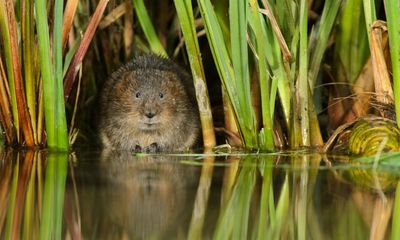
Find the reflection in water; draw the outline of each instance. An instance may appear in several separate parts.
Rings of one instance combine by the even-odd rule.
[[[47,239],[61,239],[62,235],[62,217],[64,198],[68,154],[64,153],[52,153],[41,151],[36,151],[17,152],[6,150],[1,150],[0,155],[0,239],[30,239],[34,238]]]
[[[128,239],[186,239],[186,235],[198,179],[199,168],[180,164],[179,160],[185,159],[162,156],[151,156],[133,157],[130,152],[113,152],[109,153],[103,153],[99,163],[88,162],[81,162],[76,169],[76,177],[80,202],[83,234],[94,239],[104,238],[109,239],[128,237]]]
[[[338,163],[318,154],[300,155],[289,155],[210,156],[197,159],[187,156],[168,156],[156,155],[134,156],[128,152],[79,153],[70,155],[44,152],[18,152],[3,150],[0,155],[0,239],[217,239],[398,239],[400,233],[396,224],[400,217],[400,199],[394,190],[399,179],[395,172],[377,168],[354,167]]]

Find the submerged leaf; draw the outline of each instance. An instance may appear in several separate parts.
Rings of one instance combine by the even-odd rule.
[[[334,152],[357,155],[370,156],[387,152],[394,152],[400,150],[400,131],[397,127],[395,122],[389,119],[370,115],[359,119],[353,122],[345,124],[339,127],[327,142],[325,147],[325,151],[331,150]]]
[[[357,121],[357,122],[352,129],[349,140],[349,149],[351,153],[355,154],[359,154],[367,156],[374,155],[380,152],[398,151],[400,147],[400,132],[395,123],[392,121],[382,118],[364,118]]]

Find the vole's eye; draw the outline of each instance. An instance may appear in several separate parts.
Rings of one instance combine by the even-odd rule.
[[[160,92],[159,94],[159,98],[162,99],[164,98],[164,93]]]
[[[141,93],[139,92],[138,91],[135,95],[136,99],[139,99],[141,97]]]

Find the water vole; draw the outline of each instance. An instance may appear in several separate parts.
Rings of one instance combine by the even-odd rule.
[[[197,105],[195,99],[193,84],[189,74],[170,60],[152,54],[138,57],[132,60],[114,72],[104,85],[101,95],[100,106],[99,129],[101,141],[105,147],[151,152],[162,151],[181,151],[192,147],[198,140],[200,130]]]

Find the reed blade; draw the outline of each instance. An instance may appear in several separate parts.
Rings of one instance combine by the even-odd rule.
[[[370,46],[371,46],[371,37],[370,33],[372,28],[373,21],[374,23],[377,19],[376,13],[375,0],[363,0],[363,4],[364,12],[366,27],[368,34],[368,38]]]
[[[344,68],[345,74],[348,78],[347,81],[354,82],[362,69],[369,55],[367,29],[359,26],[365,26],[365,20],[362,3],[363,0],[348,0],[343,6],[341,16],[338,20],[338,23],[335,46],[335,61],[336,69]],[[337,80],[341,82],[341,79]]]
[[[138,19],[146,37],[152,51],[153,52],[160,55],[164,56],[168,56],[158,37],[156,33],[153,25],[147,11],[143,0],[132,0],[133,2],[133,6],[138,17]]]
[[[248,18],[247,14],[248,8],[248,1],[242,1],[230,0],[229,5],[230,29],[230,33],[232,60],[232,64],[235,76],[235,86],[237,89],[237,96],[240,110],[238,118],[243,118],[244,123],[241,125],[241,129],[244,129],[245,144],[249,147],[258,147],[257,130],[257,122],[254,110],[252,106],[252,95],[250,87],[249,66],[247,38],[247,32]]]
[[[236,117],[238,112],[238,106],[239,106],[237,98],[236,99],[237,94],[235,86],[235,77],[228,51],[227,47],[226,47],[222,32],[216,16],[210,1],[208,0],[198,0],[198,4],[200,9],[205,26],[206,32],[207,37],[211,46],[211,49],[217,69],[222,81],[222,83],[232,103]]]
[[[301,136],[301,140],[297,143],[299,147],[300,146],[310,146],[310,126],[308,102],[310,98],[309,97],[308,70],[308,30],[308,4],[307,0],[301,0],[299,12],[300,13],[299,20],[300,33],[299,52],[299,66],[297,82],[297,91],[296,95],[297,101],[296,112],[297,110],[300,129],[294,134]]]
[[[392,240],[399,239],[400,239],[400,228],[398,227],[400,223],[400,182],[398,182],[397,185],[395,193],[395,197],[393,214],[392,227],[391,238]]]
[[[58,84],[62,84],[62,79],[59,78],[60,72],[60,65],[61,28],[53,33],[53,37],[55,41],[53,45],[54,49],[53,50],[55,58],[53,65],[50,45],[50,37],[49,26],[47,20],[47,1],[43,0],[37,0],[35,4],[37,23],[38,40],[40,60],[44,102],[44,113],[47,137],[47,146],[51,148],[64,150],[68,150],[68,139],[66,135],[66,123],[65,114],[60,114],[60,112],[65,111],[63,98],[59,98],[58,94],[62,95],[62,91],[60,93]],[[62,19],[62,14],[54,18],[58,28]],[[58,15],[60,10],[59,3],[57,3],[56,11]],[[57,72],[56,74],[55,65],[57,65]]]
[[[24,0],[21,4],[22,7],[21,11],[22,15],[21,23],[22,21],[22,45],[23,59],[24,80],[26,88],[26,98],[28,110],[30,115],[34,141],[36,146],[38,144],[37,137],[37,109],[36,105],[37,95],[37,90],[36,88],[37,84],[37,80],[35,74],[35,66],[36,62],[35,53],[35,46],[34,23],[34,9],[33,2]]]
[[[6,143],[10,145],[14,142],[14,131],[13,127],[12,114],[10,106],[10,93],[6,76],[5,70],[4,68],[2,59],[0,57],[0,97],[1,119],[0,119],[3,127],[6,140]]]
[[[281,47],[287,43],[281,43],[287,40],[280,40],[281,36],[279,26],[272,27],[276,21],[270,6],[268,9],[268,3],[264,0],[263,3],[266,10],[260,9],[259,11],[263,14],[267,14],[268,22],[264,21],[261,21],[263,35],[265,35],[265,53],[271,77],[270,96],[269,101],[270,107],[271,119],[274,118],[276,96],[278,92],[282,106],[286,125],[290,129],[291,107],[291,97],[289,83],[289,73],[286,72],[285,65],[291,56],[286,53],[286,57],[284,57],[282,52],[288,51],[286,47]],[[250,26],[255,29],[253,21],[251,21]],[[284,12],[290,12],[289,10]]]
[[[62,235],[61,233],[62,225],[62,215],[64,199],[65,185],[67,171],[68,153],[50,153],[47,158],[46,174],[45,179],[43,195],[43,207],[41,215],[40,234],[40,239],[61,239]]]
[[[326,48],[327,48],[328,40],[334,24],[337,14],[338,16],[339,9],[342,3],[342,0],[329,0],[325,2],[324,7],[318,29],[315,35],[317,39],[312,39],[315,41],[310,45],[313,49],[310,54],[309,69],[309,76],[308,76],[311,92],[315,92],[313,91],[315,84],[316,80]]]
[[[4,46],[5,64],[7,72],[7,78],[10,92],[10,96],[11,100],[10,100],[13,119],[14,124],[16,132],[17,141],[20,141],[20,127],[18,115],[17,103],[15,90],[13,66],[11,47],[11,42],[9,30],[9,26],[6,9],[6,4],[5,0],[0,0],[0,24],[2,40]]]
[[[63,24],[62,27],[62,44],[63,48],[65,48],[71,28],[72,28],[73,22],[79,1],[77,0],[68,0],[66,3],[65,7]]]
[[[193,77],[193,81],[196,91],[196,96],[198,104],[203,134],[203,142],[205,147],[214,147],[216,143],[213,121],[207,87],[203,65],[202,63],[200,50],[196,32],[193,13],[191,0],[174,0],[178,16],[181,26],[184,38]]]
[[[273,183],[272,179],[273,164],[270,164],[273,162],[273,158],[268,158],[268,157],[263,160],[264,162],[264,168],[262,171],[262,182],[261,193],[259,215],[259,219],[257,235],[257,239],[262,239],[266,238],[268,232],[271,232],[271,229],[268,228],[268,217],[272,217],[271,216],[268,211],[268,207],[270,203],[269,199],[273,198]],[[267,239],[272,239],[271,237]]]
[[[18,181],[20,169],[20,161],[16,161],[13,171],[11,184],[8,202],[8,207],[6,221],[5,232],[4,237],[5,235],[5,239],[17,239],[16,233],[14,229],[15,229],[14,219],[15,217],[14,213],[16,206],[17,199],[16,201],[16,199],[18,187]]]
[[[230,100],[234,110],[236,119],[238,123],[241,135],[245,146],[249,148],[257,148],[258,144],[255,114],[252,106],[250,95],[249,84],[246,80],[238,79],[241,76],[236,76],[232,61],[219,23],[213,7],[209,0],[198,0],[199,7],[204,23],[208,40],[211,47],[211,51],[220,77],[225,90]],[[242,39],[235,44],[243,44],[243,35],[238,35]],[[239,14],[239,10],[233,11],[237,17],[243,14]],[[232,46],[231,49],[237,50],[238,46]],[[236,68],[243,69],[243,66],[237,65]],[[233,16],[234,21],[241,21]],[[235,23],[234,26],[239,26],[239,23]],[[243,93],[243,91],[249,91],[248,93]],[[240,69],[235,71],[240,73]],[[239,33],[245,35],[245,33]]]
[[[399,38],[400,28],[399,24],[400,20],[400,5],[399,1],[393,0],[387,0],[383,3],[385,3],[385,7],[389,37],[389,42],[392,65],[393,83],[394,87],[393,88],[395,100],[395,105],[397,125],[400,127],[400,42]]]
[[[251,159],[244,159],[244,166],[241,168],[231,195],[226,205],[221,211],[214,234],[213,239],[248,239],[249,214],[250,214],[252,194],[254,190],[257,170],[256,166],[250,163]]]
[[[62,54],[63,50],[62,42],[63,20],[63,0],[55,0],[54,13],[53,45],[54,59],[54,65],[55,73],[54,71],[55,91],[54,93],[55,97],[55,109],[56,133],[55,131],[56,136],[57,148],[65,150],[69,148],[68,133],[67,134],[68,129],[66,119],[64,99],[63,82],[63,58]]]
[[[67,71],[66,75],[64,79],[64,101],[68,101],[71,92],[73,87],[76,80],[76,76],[80,68],[84,57],[86,53],[99,23],[106,7],[109,1],[110,0],[100,0],[89,22],[80,44],[73,59],[70,64]]]
[[[6,4],[8,22],[9,26],[8,26],[10,41],[11,55],[13,76],[14,82],[16,102],[16,107],[17,107],[19,123],[23,133],[25,144],[28,146],[34,146],[35,144],[33,136],[33,132],[30,117],[26,103],[25,90],[22,75],[22,68],[19,53],[18,37],[17,28],[17,22],[15,16],[14,8],[14,4],[12,0],[6,0]]]
[[[267,42],[266,35],[262,28],[263,24],[262,23],[263,19],[261,15],[258,10],[259,8],[258,4],[254,1],[252,1],[250,11],[252,20],[249,21],[252,23],[254,29],[254,33],[256,41],[256,50],[258,58],[258,68],[260,87],[261,97],[262,119],[262,129],[259,134],[260,140],[260,147],[263,149],[273,150],[274,146],[273,135],[273,128],[272,123],[273,115],[271,114],[270,103],[270,84],[269,71],[267,65],[267,56],[265,44]]]

